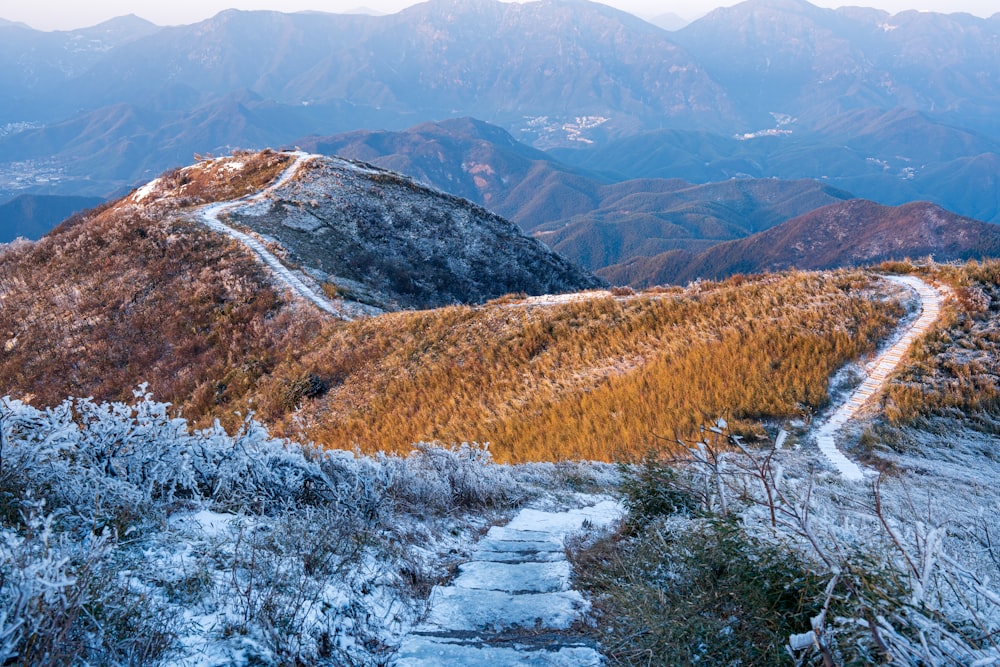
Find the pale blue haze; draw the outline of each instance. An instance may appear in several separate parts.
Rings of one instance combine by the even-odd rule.
[[[0,18],[25,23],[40,30],[63,30],[90,26],[116,16],[135,14],[160,25],[171,25],[195,23],[228,8],[257,10],[351,12],[363,7],[379,13],[392,13],[412,4],[412,0],[244,0],[175,0],[168,2],[145,0],[92,0],[86,3],[63,0],[0,0]],[[813,4],[830,7],[852,4],[877,7],[893,13],[909,9],[950,13],[962,11],[986,17],[1000,11],[997,0],[859,0],[855,2],[840,0],[813,0]],[[738,4],[727,0],[608,0],[604,3],[644,17],[651,17],[671,13],[693,20],[716,7]]]

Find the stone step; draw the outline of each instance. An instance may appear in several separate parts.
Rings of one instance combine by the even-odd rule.
[[[568,629],[589,606],[578,591],[563,591],[542,593],[511,594],[504,591],[475,589],[458,587],[434,588],[429,602],[430,610],[425,626],[420,629],[427,631],[454,630],[480,631],[485,630],[497,631],[513,627],[525,628]]]
[[[503,591],[514,594],[531,593],[547,593],[567,590],[570,577],[570,564],[565,560],[550,562],[520,562],[510,563],[473,560],[460,566],[458,576],[453,583],[455,587],[484,590]]]
[[[564,560],[565,556],[562,551],[517,551],[513,550],[507,551],[491,551],[479,550],[472,553],[472,559],[476,561],[503,563],[551,562]]]
[[[480,641],[476,642],[421,636],[412,636],[405,641],[396,656],[395,667],[512,667],[517,666],[540,667],[600,667],[603,658],[594,648],[586,646],[561,646],[549,648],[539,648],[519,646],[498,646]]]

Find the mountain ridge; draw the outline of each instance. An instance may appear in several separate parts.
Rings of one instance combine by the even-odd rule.
[[[958,216],[928,202],[915,202],[896,207],[886,207],[867,200],[854,199],[838,204],[833,204],[792,219],[746,238],[718,244],[698,254],[680,251],[636,259],[598,272],[611,281],[626,281],[638,286],[660,283],[682,283],[699,278],[718,279],[738,273],[753,273],[787,270],[793,268],[812,270],[874,264],[886,261],[933,256],[936,261],[945,262],[996,257],[1000,252],[1000,226]]]
[[[8,94],[0,105],[0,154],[19,157],[0,166],[0,171],[37,173],[31,193],[111,195],[187,158],[192,153],[226,153],[237,147],[285,146],[302,136],[376,127],[392,130],[455,116],[475,116],[503,126],[521,141],[545,148],[597,145],[662,129],[697,132],[719,154],[705,158],[689,147],[683,160],[659,151],[669,176],[697,182],[740,176],[839,179],[833,185],[889,205],[927,198],[960,213],[991,220],[1000,215],[1000,203],[983,204],[946,175],[959,169],[981,176],[979,154],[996,153],[1000,127],[993,111],[1000,96],[997,22],[958,15],[904,13],[894,15],[862,9],[824,10],[806,3],[745,3],[701,17],[680,31],[667,33],[633,16],[595,4],[550,2],[506,5],[483,0],[463,3],[431,2],[385,17],[232,11],[193,25],[164,28],[67,59],[67,37],[7,26],[8,37],[0,46],[0,80]],[[851,127],[842,120],[835,133],[828,119],[880,109],[886,115],[901,107],[927,116],[908,130],[947,135],[946,125],[966,133],[957,143],[942,142],[947,154],[924,159],[894,151],[887,140],[872,154],[860,140],[845,152]],[[133,104],[137,114],[166,119],[137,126],[115,123],[113,108]],[[38,127],[55,124],[76,134],[54,147]],[[98,159],[80,160],[80,146],[116,146]],[[63,172],[60,182],[44,178],[45,168]],[[21,189],[31,179],[9,180]],[[615,159],[627,165],[635,152]],[[33,53],[26,69],[19,57]],[[821,173],[824,163],[839,173]]]

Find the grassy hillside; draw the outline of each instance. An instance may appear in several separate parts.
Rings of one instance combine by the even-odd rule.
[[[252,411],[278,433],[334,448],[407,453],[416,442],[489,442],[498,461],[636,458],[653,446],[670,449],[670,439],[688,437],[706,420],[723,414],[745,434],[760,433],[760,419],[806,417],[826,402],[828,377],[842,364],[874,349],[903,312],[871,276],[862,272],[790,273],[694,284],[687,288],[615,296],[601,291],[576,300],[549,302],[508,297],[486,304],[394,313],[348,324],[329,320],[305,305],[292,305],[245,249],[187,220],[190,205],[258,190],[288,162],[286,156],[263,153],[233,157],[234,164],[212,161],[166,174],[158,185],[64,225],[44,240],[7,247],[0,256],[0,386],[13,395],[30,397],[35,405],[55,405],[69,395],[126,400],[135,386],[146,381],[155,397],[171,401],[190,422],[205,427],[216,419],[233,429]]]
[[[827,378],[840,364],[870,350],[889,331],[902,311],[895,302],[872,299],[870,278],[858,273],[791,274],[730,281],[620,300],[608,296],[564,305],[532,306],[514,302],[387,315],[343,326],[323,328],[311,349],[263,379],[253,393],[261,416],[287,435],[310,439],[329,447],[406,452],[415,441],[490,441],[495,458],[502,461],[632,458],[664,443],[654,436],[687,437],[709,416],[725,413],[749,433],[755,431],[757,418],[805,416],[826,402]]]
[[[138,208],[109,209],[33,245],[8,249],[0,262],[5,306],[1,315],[0,382],[14,395],[32,395],[36,404],[55,404],[68,395],[122,398],[144,380],[156,396],[171,401],[193,422],[207,425],[214,417],[233,427],[249,409],[284,434],[309,438],[324,446],[407,452],[415,441],[490,441],[496,458],[507,461],[574,458],[608,459],[640,455],[661,436],[687,435],[708,415],[727,413],[750,431],[756,418],[804,415],[826,402],[827,377],[843,362],[873,349],[901,313],[896,303],[871,298],[872,280],[861,272],[824,274],[795,273],[699,285],[619,300],[610,296],[560,305],[527,305],[514,299],[482,306],[395,313],[351,324],[327,323],[309,309],[285,304],[247,254],[232,244],[174,217],[147,219]]]

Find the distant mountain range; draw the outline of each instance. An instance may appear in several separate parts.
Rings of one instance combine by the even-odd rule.
[[[682,283],[698,278],[724,278],[737,273],[753,273],[793,269],[825,269],[878,263],[886,260],[917,259],[929,256],[940,262],[1000,256],[1000,226],[960,217],[931,204],[920,202],[889,208],[866,200],[851,200],[819,209],[743,239],[717,244],[698,254],[682,251],[667,252],[654,257],[638,257],[600,272],[611,281],[642,286],[664,283]]]
[[[736,178],[701,185],[669,178],[637,178],[618,182],[582,169],[600,165],[602,153],[594,149],[577,169],[516,141],[502,129],[471,119],[458,119],[437,123],[427,123],[402,132],[357,132],[302,141],[309,149],[361,159],[399,171],[444,190],[453,191],[504,214],[562,254],[616,284],[647,285],[684,282],[700,277],[723,277],[735,272],[800,268],[831,268],[932,254],[941,261],[992,256],[1000,253],[1000,226],[963,218],[926,202],[893,207],[880,206],[828,185],[829,180],[795,180]],[[663,143],[711,152],[712,141],[698,142],[692,133],[662,133]],[[607,171],[629,166],[612,162],[613,150],[605,152]],[[920,151],[947,150],[948,139],[942,139],[939,146],[918,145]],[[648,165],[641,162],[632,166],[633,173],[641,173]],[[859,136],[867,129],[859,123]]]
[[[7,243],[19,237],[35,240],[47,233],[54,227],[74,213],[97,206],[102,203],[102,199],[90,197],[66,197],[50,195],[22,195],[0,206],[0,243]]]
[[[398,171],[446,191],[453,192],[488,207],[518,223],[524,231],[535,234],[555,250],[593,271],[638,255],[653,255],[672,249],[702,250],[717,242],[741,238],[833,202],[849,199],[851,195],[816,181],[783,181],[775,179],[738,179],[697,186],[679,179],[637,179],[613,182],[556,161],[550,155],[521,144],[500,128],[472,119],[459,119],[423,124],[403,132],[359,131],[336,136],[302,140],[302,146],[322,153],[347,156]]]
[[[290,142],[308,133],[327,134],[355,129],[400,129],[427,120],[470,115],[497,124],[536,147],[581,146],[663,129],[707,131],[730,143],[734,136],[772,137],[793,145],[779,169],[742,170],[755,176],[818,177],[808,149],[798,166],[799,139],[819,147],[848,145],[855,126],[830,122],[846,113],[904,110],[925,114],[927,126],[953,128],[971,135],[959,151],[927,161],[904,150],[887,175],[900,181],[905,166],[927,174],[951,161],[994,153],[1000,124],[994,111],[1000,98],[1000,20],[907,11],[895,16],[874,10],[818,8],[802,0],[753,0],[714,12],[672,33],[623,12],[581,0],[551,0],[522,4],[483,0],[433,0],[389,16],[227,11],[195,25],[161,28],[128,16],[85,30],[48,34],[10,23],[0,25],[0,82],[6,93],[0,104],[0,152],[8,162],[54,161],[69,180],[90,174],[90,192],[77,183],[77,193],[109,195],[109,185],[135,183],[196,152],[225,152],[233,147]],[[110,166],[75,166],[75,158],[97,139],[114,147]],[[861,161],[894,157],[853,148]],[[677,171],[668,176],[703,182],[696,172]],[[17,139],[11,136],[18,127],[30,133]]]
[[[900,204],[916,200],[930,200],[944,207],[984,221],[1000,222],[1000,139],[933,119],[929,114],[901,108],[886,111],[870,108],[841,113],[816,124],[809,132],[787,135],[764,134],[750,139],[679,130],[663,130],[617,139],[592,148],[552,150],[550,154],[571,165],[600,172],[607,179],[670,177],[678,173],[695,182],[708,182],[731,178],[812,178],[884,204]]]
[[[390,110],[410,125],[421,119],[439,119],[457,112],[528,130],[525,118],[605,116],[612,135],[662,127],[714,129],[728,133],[751,132],[773,126],[773,113],[785,114],[810,126],[851,109],[907,107],[978,130],[997,131],[995,101],[1000,95],[1000,20],[910,11],[895,15],[861,8],[821,9],[803,0],[753,0],[715,11],[672,33],[623,12],[582,0],[551,0],[522,4],[483,0],[432,0],[388,16],[227,11],[195,25],[159,29],[135,17],[124,17],[89,29],[63,33],[46,33],[4,24],[0,54],[8,94],[0,121],[52,120],[118,103],[143,105],[159,111],[186,109],[216,97],[247,90],[278,103],[346,103],[359,107]],[[16,102],[35,101],[29,116]]]
[[[1000,15],[989,18],[904,11],[896,15],[864,8],[821,9],[803,0],[749,0],[670,31],[609,7],[581,0],[548,0],[523,4],[481,0],[432,0],[390,16],[227,11],[198,24],[163,29],[131,16],[80,31],[45,33],[4,21],[0,30],[0,203],[25,193],[113,197],[196,154],[227,154],[235,148],[311,144],[325,152],[343,152],[409,174],[497,211],[593,269],[673,250],[700,253],[711,242],[732,240],[853,195],[890,205],[926,200],[965,216],[1000,223]],[[744,184],[693,188],[736,178]],[[767,191],[778,199],[765,203],[758,193]],[[791,182],[753,184],[754,178]]]

